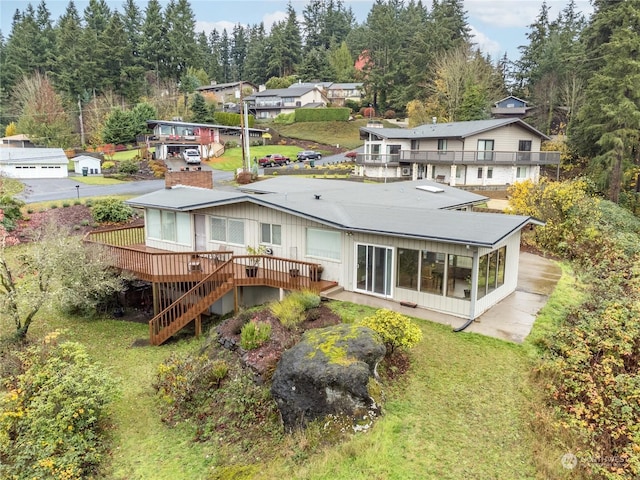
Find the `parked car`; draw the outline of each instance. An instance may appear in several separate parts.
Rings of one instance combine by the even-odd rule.
[[[305,150],[297,153],[297,161],[312,160],[318,160],[322,158],[322,156],[320,152],[314,151],[309,151]]]
[[[288,164],[290,163],[290,158],[278,153],[273,154],[269,154],[257,160],[260,166],[273,166],[271,167],[278,166]]]
[[[187,149],[183,151],[183,158],[187,164],[199,164],[201,163],[201,159],[199,150],[195,149]]]
[[[355,151],[350,151],[345,154],[346,157],[350,159],[355,160],[357,156],[357,152]]]

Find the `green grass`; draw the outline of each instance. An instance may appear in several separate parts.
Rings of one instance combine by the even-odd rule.
[[[547,346],[546,338],[559,327],[560,322],[566,318],[568,312],[572,307],[580,305],[584,300],[584,289],[579,285],[569,264],[565,263],[559,263],[562,270],[562,275],[553,292],[545,305],[540,311],[534,324],[531,332],[525,341],[525,346],[531,349],[531,355],[536,358],[542,350]]]
[[[126,183],[125,181],[107,177],[99,176],[75,176],[71,177],[74,181],[88,185],[112,185]]]
[[[224,155],[216,159],[204,162],[213,168],[226,171],[234,171],[242,166],[242,149],[239,147],[226,149]],[[254,146],[250,147],[250,158],[253,163],[253,158],[260,158],[267,154],[279,153],[289,157],[293,161],[295,160],[297,153],[304,149],[294,146],[270,145],[264,146]]]
[[[353,149],[363,144],[363,142],[360,138],[359,128],[367,125],[366,118],[347,122],[303,122],[286,125],[276,124],[271,126],[285,137],[313,141],[321,144],[338,145],[342,148],[349,149]],[[392,127],[393,125],[383,122],[385,127]]]
[[[27,209],[31,210],[36,212],[52,208],[57,208],[61,206],[65,202],[69,202],[71,201],[75,203],[78,199],[75,197],[68,199],[47,201],[30,203],[26,205],[22,209],[23,213],[26,213]],[[89,201],[94,201],[103,198],[113,198],[121,200],[127,200],[134,197],[136,195],[109,195],[104,197],[84,197],[80,199],[81,204],[85,204]]]
[[[0,179],[0,196],[7,195],[14,196],[20,193],[24,190],[24,184],[16,179],[9,178],[2,176]]]
[[[300,452],[304,439],[291,447],[292,453],[285,461],[279,458],[261,467],[264,478],[327,479],[391,479],[536,478],[531,437],[528,426],[530,399],[528,376],[530,364],[522,347],[474,334],[454,334],[449,327],[419,321],[425,338],[412,352],[413,365],[405,380],[386,390],[387,401],[384,415],[367,434],[360,434],[335,447]],[[366,307],[355,306],[350,310],[354,317],[368,314]]]
[[[132,159],[137,156],[140,156],[140,148],[129,150],[116,152],[107,159],[105,155],[105,160],[119,161]],[[155,147],[148,149],[150,153],[155,151]]]

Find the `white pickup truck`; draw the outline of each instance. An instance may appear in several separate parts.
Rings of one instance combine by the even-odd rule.
[[[199,150],[195,149],[186,149],[183,153],[183,157],[186,163],[189,164],[199,164],[201,163],[201,159],[200,155]]]

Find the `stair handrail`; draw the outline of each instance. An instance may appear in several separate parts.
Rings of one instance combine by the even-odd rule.
[[[163,329],[168,327],[173,324],[175,320],[188,311],[187,307],[177,315],[174,320],[165,325],[161,325],[161,329],[153,328],[157,327],[160,319],[167,317],[169,312],[183,307],[189,297],[196,298],[196,303],[207,297],[208,294],[214,292],[216,288],[225,283],[229,279],[220,279],[214,278],[221,274],[227,274],[233,281],[233,260],[230,258],[223,263],[214,270],[181,296],[156,315],[149,321],[150,335],[151,339],[157,336]],[[218,284],[209,292],[202,292],[203,286],[209,283]]]

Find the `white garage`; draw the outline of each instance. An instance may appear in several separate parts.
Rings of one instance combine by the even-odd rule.
[[[7,147],[5,148],[0,148],[0,174],[13,178],[64,178],[68,177],[68,160],[62,148],[21,148]]]

